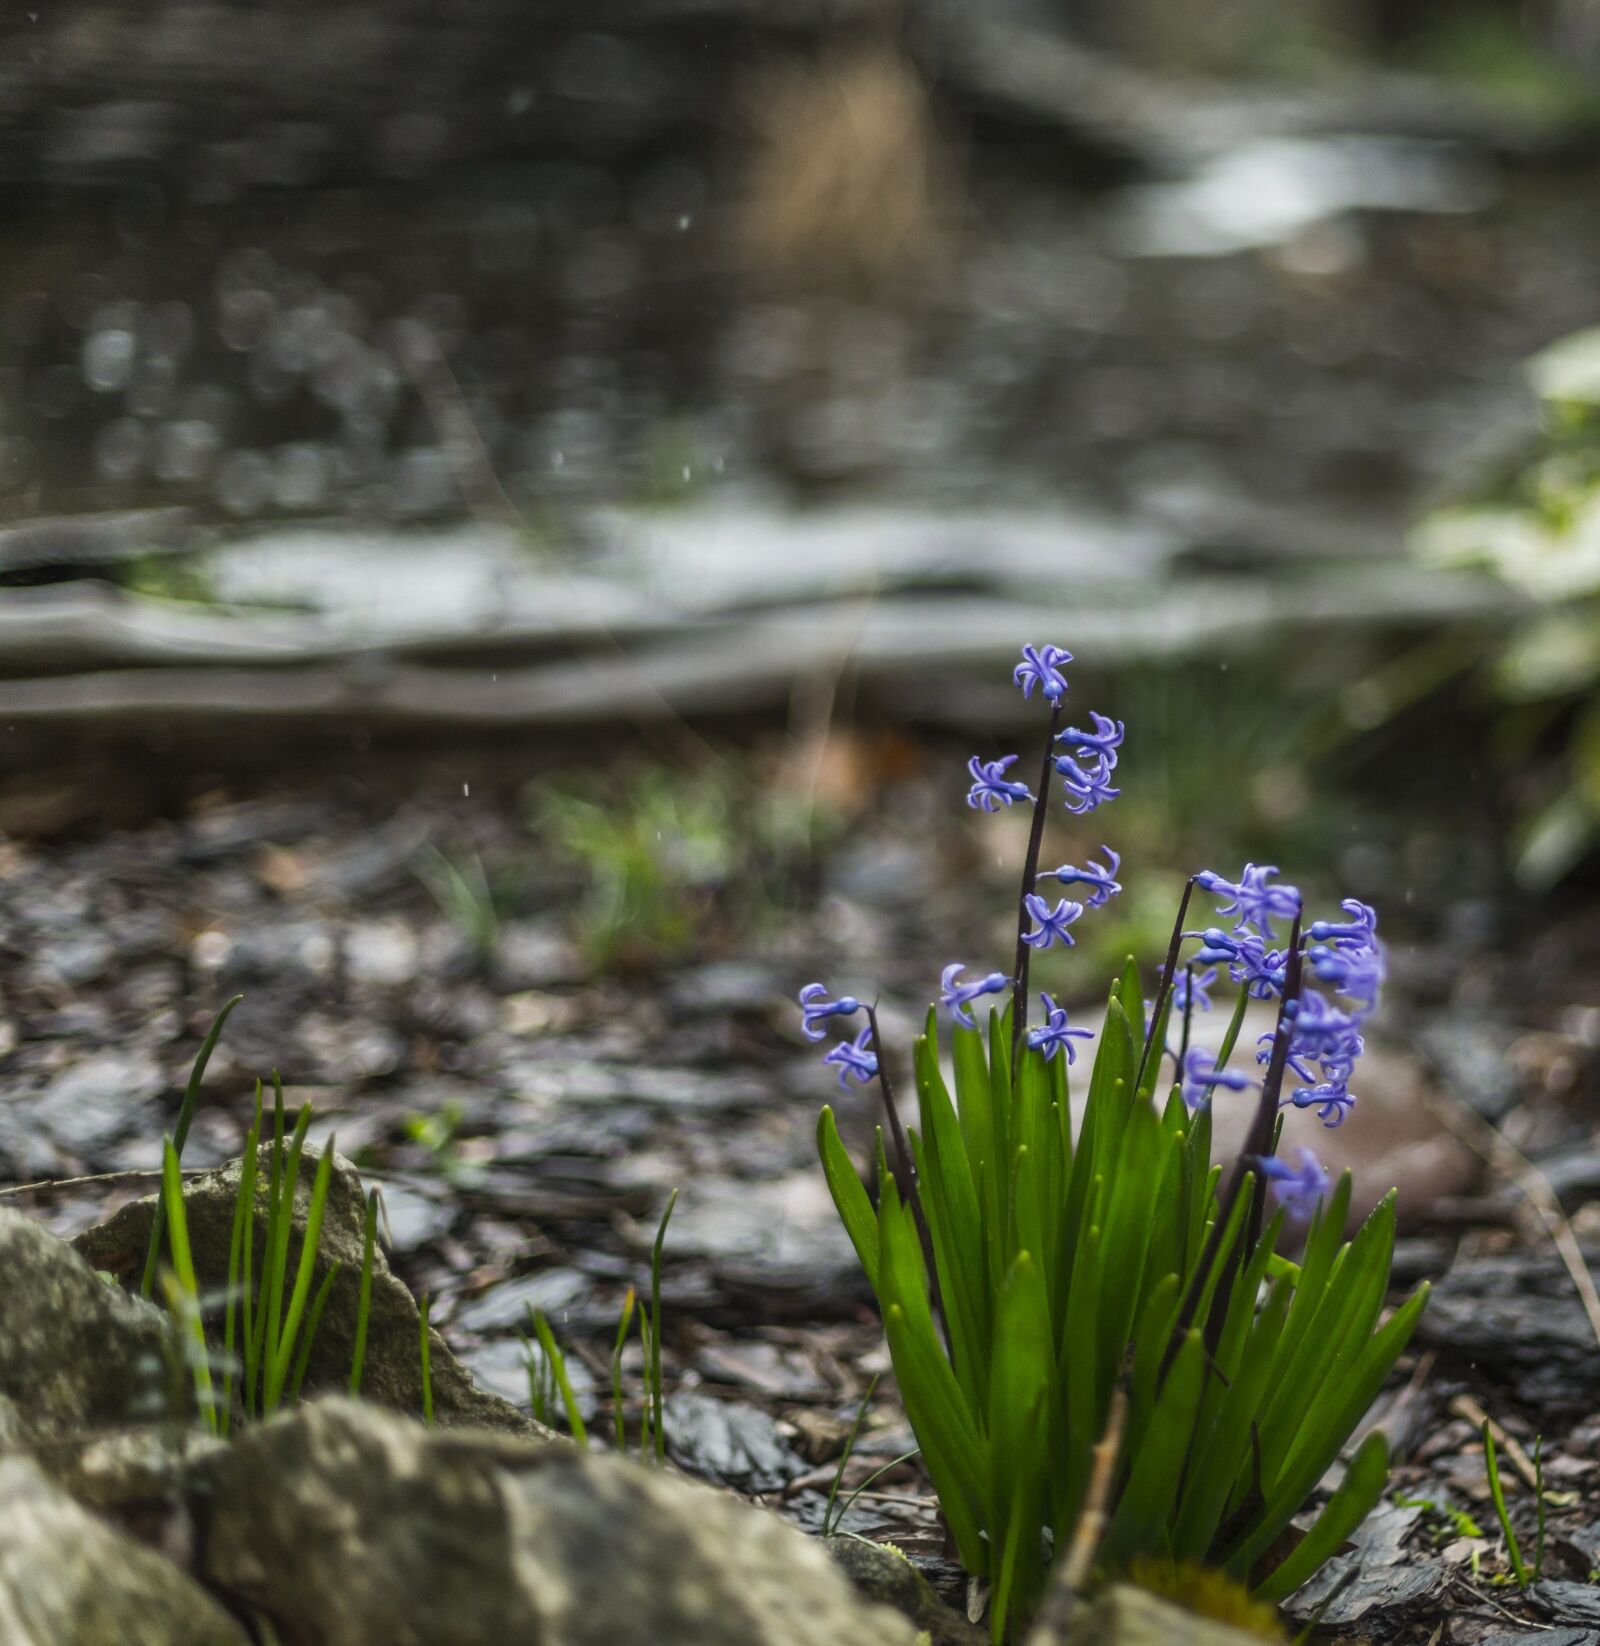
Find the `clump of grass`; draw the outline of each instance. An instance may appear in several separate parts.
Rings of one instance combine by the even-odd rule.
[[[538,1421],[547,1423],[553,1414],[553,1396],[559,1392],[569,1431],[580,1448],[588,1450],[588,1434],[568,1374],[565,1358],[543,1313],[529,1307],[528,1316],[542,1354],[534,1356],[532,1345],[524,1338],[531,1411]]]
[[[480,963],[490,960],[498,949],[501,933],[500,913],[495,893],[481,859],[475,851],[449,855],[429,844],[421,849],[413,866],[414,873],[433,897],[441,912],[459,931]]]
[[[333,1262],[312,1294],[337,1140],[331,1136],[318,1158],[309,1193],[306,1223],[297,1254],[291,1253],[295,1208],[312,1108],[303,1104],[287,1127],[282,1082],[274,1071],[271,1143],[265,1184],[266,1226],[258,1254],[257,1213],[262,1194],[261,1161],[265,1115],[261,1083],[256,1084],[254,1118],[245,1140],[231,1226],[220,1360],[221,1392],[217,1392],[189,1232],[180,1165],[181,1136],[188,1132],[204,1068],[238,996],[220,1010],[197,1058],[175,1136],[164,1138],[162,1184],[154,1221],[155,1239],[165,1236],[169,1262],[164,1289],[191,1371],[196,1404],[210,1431],[225,1439],[236,1414],[247,1419],[267,1416],[299,1398],[321,1320],[343,1265]],[[350,1389],[359,1392],[365,1354],[375,1248],[376,1193],[369,1198]],[[159,1267],[160,1244],[152,1251]]]

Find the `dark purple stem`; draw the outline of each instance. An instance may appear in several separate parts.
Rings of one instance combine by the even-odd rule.
[[[1199,1298],[1239,1195],[1248,1186],[1254,1198],[1245,1237],[1230,1256],[1227,1272],[1219,1279],[1206,1329],[1207,1350],[1214,1353],[1222,1329],[1232,1277],[1241,1262],[1246,1261],[1258,1242],[1265,1196],[1256,1163],[1270,1154],[1290,1040],[1286,1030],[1288,1002],[1298,999],[1301,985],[1300,916],[1297,912],[1292,928],[1290,951],[1272,1052],[1259,1103],[1248,1133],[1224,1187],[1214,1221],[1181,1308],[1160,1371],[1159,1383],[1163,1383],[1198,1307]]]
[[[868,1004],[865,1009],[872,1038],[874,1055],[877,1063],[877,1078],[889,1127],[892,1146],[893,1174],[902,1199],[916,1206],[919,1228],[922,1221],[920,1206],[917,1202],[915,1169],[907,1138],[899,1116],[887,1068],[875,1007]]]
[[[1034,809],[1018,907],[1019,924],[1013,975],[1013,1021],[1011,1047],[1011,1065],[1014,1079],[1016,1075],[1018,1049],[1026,1026],[1030,948],[1023,940],[1028,923],[1026,899],[1035,889],[1038,877],[1037,868],[1044,830],[1049,783],[1054,763],[1055,743],[1062,711],[1061,699],[1057,699],[1053,707]]]
[[[1156,1032],[1173,986],[1188,908],[1195,882],[1191,877],[1186,883],[1171,936],[1165,962],[1160,979],[1133,1089],[1136,1094],[1143,1090],[1143,1080]]]
[[[888,1073],[875,1007],[869,1004],[865,1007],[877,1065],[877,1078],[889,1127],[893,1152],[891,1169],[901,1201],[911,1206],[927,1271],[934,1308],[943,1322],[942,1299],[930,1232],[920,1200],[913,1156],[898,1111]]]

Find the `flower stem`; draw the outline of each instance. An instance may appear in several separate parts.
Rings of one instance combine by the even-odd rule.
[[[1053,706],[1034,809],[1018,904],[1018,930],[1013,977],[1013,1016],[1011,1050],[1011,1063],[1014,1080],[1018,1066],[1018,1050],[1026,1025],[1030,948],[1023,940],[1029,919],[1025,900],[1035,889],[1045,821],[1047,797],[1054,757],[1054,747],[1062,711],[1059,698]]]
[[[1289,1046],[1286,1009],[1289,1001],[1298,999],[1301,983],[1300,917],[1297,912],[1291,934],[1291,946],[1272,1054],[1255,1117],[1221,1194],[1211,1228],[1180,1309],[1159,1373],[1158,1388],[1164,1382],[1191,1323],[1237,1197],[1248,1183],[1255,1198],[1243,1248],[1235,1247],[1228,1273],[1219,1280],[1206,1333],[1208,1353],[1215,1350],[1231,1288],[1232,1274],[1259,1238],[1264,1198],[1259,1174],[1251,1167],[1270,1152]],[[1236,1006],[1236,1016],[1242,1020],[1242,1010]]]
[[[943,1324],[942,1298],[930,1232],[920,1199],[914,1161],[898,1111],[888,1073],[875,1007],[869,1003],[865,1008],[877,1064],[877,1078],[889,1127],[893,1152],[891,1171],[902,1202],[911,1206],[929,1280],[933,1308]]]
[[[1143,1091],[1144,1076],[1157,1029],[1173,986],[1187,913],[1187,909],[1194,886],[1192,877],[1186,882],[1173,928],[1152,1011],[1150,1024],[1146,1035],[1137,1075],[1133,1088],[1135,1093]]]

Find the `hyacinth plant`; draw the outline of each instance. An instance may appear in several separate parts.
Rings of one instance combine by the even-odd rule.
[[[804,1035],[821,1042],[835,1022],[860,1029],[825,1052],[841,1084],[877,1082],[888,1127],[877,1132],[875,1205],[824,1107],[818,1143],[831,1193],[880,1306],[901,1397],[962,1564],[987,1589],[993,1640],[1015,1639],[1041,1603],[1053,1559],[1104,1517],[1093,1566],[1107,1576],[1152,1559],[1219,1568],[1266,1600],[1282,1600],[1309,1578],[1379,1499],[1389,1464],[1381,1433],[1366,1437],[1308,1531],[1291,1527],[1402,1354],[1426,1299],[1424,1287],[1384,1319],[1394,1228],[1392,1193],[1345,1243],[1352,1185],[1347,1172],[1335,1188],[1310,1151],[1279,1159],[1280,1110],[1298,1107],[1337,1127],[1357,1103],[1350,1085],[1385,971],[1373,910],[1352,899],[1337,920],[1304,921],[1299,893],[1270,867],[1247,865],[1236,881],[1207,870],[1189,879],[1151,1002],[1132,960],[1112,988],[1075,1128],[1067,1075],[1090,1031],[1045,993],[1039,1022],[1028,1019],[1032,953],[1073,944],[1073,925],[1120,894],[1118,854],[1040,871],[1051,779],[1059,777],[1067,812],[1082,818],[1113,801],[1123,724],[1093,713],[1088,730],[1063,725],[1069,654],[1057,646],[1025,647],[1014,677],[1027,698],[1038,690],[1050,722],[1036,791],[1010,775],[1018,757],[971,761],[969,804],[982,812],[1032,805],[1012,968],[972,978],[961,962],[943,969],[940,1004],[949,1021],[948,1064],[942,1060],[937,1006],[912,1053],[919,1125],[905,1126],[896,1107],[873,1005],[812,982],[800,992]],[[1227,1173],[1210,1159],[1215,1101],[1253,1105],[1247,1142]],[[1214,1050],[1194,1036],[1223,970],[1237,992],[1230,1019]],[[1276,1002],[1276,1026],[1235,1066],[1249,1001]],[[1218,925],[1187,926],[1195,892],[1215,898]],[[1276,1251],[1288,1225],[1309,1228],[1298,1264]],[[1116,1461],[1093,1486],[1096,1454]],[[1050,903],[1046,882],[1077,893]],[[982,1027],[972,1007],[996,996]]]

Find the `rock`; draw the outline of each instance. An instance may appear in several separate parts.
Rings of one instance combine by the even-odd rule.
[[[941,1600],[921,1572],[897,1548],[855,1537],[835,1536],[825,1540],[823,1546],[861,1594],[901,1612],[935,1646],[988,1646],[988,1631],[974,1625]]]
[[[341,1264],[309,1360],[304,1389],[346,1389],[352,1361],[364,1235],[364,1200],[360,1178],[352,1164],[336,1156],[314,1272],[313,1292],[334,1261]],[[362,1396],[383,1405],[420,1414],[421,1396],[418,1307],[404,1283],[391,1272],[380,1246],[375,1252]],[[240,1164],[236,1162],[186,1181],[184,1192],[188,1226],[201,1293],[220,1295],[225,1287]],[[436,1332],[430,1333],[430,1366],[435,1418],[443,1424],[469,1423],[528,1435],[546,1432],[510,1404],[476,1386]],[[123,1277],[136,1277],[144,1263],[156,1200],[153,1195],[124,1205],[109,1220],[80,1234],[72,1243],[93,1266]],[[303,1234],[317,1154],[309,1144],[303,1158],[295,1215],[296,1231]],[[263,1146],[255,1224],[259,1246],[264,1246],[269,1146]]]
[[[775,1490],[805,1471],[805,1462],[780,1439],[774,1419],[760,1408],[685,1390],[667,1396],[663,1413],[667,1450],[674,1461],[690,1472],[745,1491],[762,1492]]]
[[[0,1637],[19,1646],[188,1646],[248,1646],[249,1636],[238,1622],[172,1561],[120,1534],[78,1505],[26,1458],[0,1458]]]
[[[16,1211],[0,1208],[0,1275],[4,1275],[6,1328],[0,1339],[0,1434],[9,1426],[29,1437],[50,1438],[161,1413],[164,1404],[166,1323],[161,1311],[101,1279],[72,1247]]]
[[[1600,1359],[1596,1356],[1594,1335],[1567,1272],[1559,1260],[1533,1251],[1458,1261],[1436,1287],[1418,1327],[1417,1342],[1448,1357],[1447,1364],[1491,1376],[1518,1390],[1520,1397],[1546,1410],[1584,1414],[1593,1411],[1600,1386]],[[1600,1271],[1596,1254],[1591,1248],[1584,1254],[1592,1273]]]
[[[329,1397],[249,1430],[206,1471],[211,1501],[204,1533],[206,1576],[222,1590],[267,1612],[285,1639],[315,1639],[323,1646],[492,1646],[515,1640],[562,1646],[914,1646],[914,1629],[894,1612],[860,1599],[821,1549],[768,1513],[663,1473],[568,1447],[535,1447],[494,1436],[430,1431],[361,1403]]]
[[[1074,1642],[1092,1643],[1096,1646],[1261,1646],[1262,1635],[1183,1610],[1147,1592],[1128,1585],[1115,1585],[1100,1595],[1090,1607],[1074,1620],[1070,1638]],[[1056,1636],[1046,1636],[1043,1642],[1036,1630],[1027,1646],[1055,1646]]]

